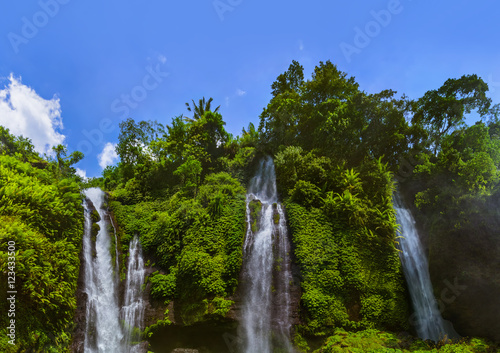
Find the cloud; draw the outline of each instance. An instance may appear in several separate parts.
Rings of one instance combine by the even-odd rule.
[[[31,88],[22,84],[21,78],[17,79],[11,74],[8,79],[10,83],[0,90],[0,125],[9,129],[12,134],[17,136],[21,135],[31,139],[36,151],[40,153],[52,154],[52,147],[64,142],[65,136],[59,132],[63,127],[59,97],[54,96],[51,100],[47,100],[41,97]]]
[[[101,168],[104,169],[108,166],[113,165],[118,160],[118,156],[116,150],[116,144],[115,144],[108,142],[104,147],[102,152],[98,155],[98,162]]]
[[[247,92],[241,89],[237,89],[236,94],[241,97],[242,96],[246,95]]]
[[[304,45],[302,40],[299,40],[299,50],[302,51],[304,50]]]
[[[86,171],[81,169],[77,167],[75,168],[76,170],[76,174],[82,178],[84,180],[88,179],[86,175]]]
[[[163,64],[165,64],[167,60],[167,58],[163,55],[160,54],[158,57],[158,60]]]

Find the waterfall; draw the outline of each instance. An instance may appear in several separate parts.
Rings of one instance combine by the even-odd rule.
[[[292,278],[290,262],[290,247],[284,213],[281,206],[277,201],[276,181],[273,160],[269,156],[261,161],[257,173],[250,181],[246,200],[247,230],[244,246],[243,273],[243,280],[245,289],[243,311],[242,324],[245,335],[245,353],[267,353],[281,351],[289,352],[293,351],[290,341],[290,332],[291,328],[290,313],[291,301],[289,291],[290,282]],[[260,212],[251,212],[261,207]]]
[[[87,323],[84,345],[85,352],[90,353],[123,353],[122,344],[123,334],[119,319],[119,309],[117,297],[117,278],[114,274],[113,260],[111,254],[111,240],[108,232],[106,218],[108,217],[107,212],[103,209],[104,193],[98,188],[91,188],[84,191],[85,195],[93,204],[101,219],[98,223],[100,229],[96,237],[94,250],[92,239],[92,220],[89,206],[85,201],[85,229],[83,241],[85,284],[84,290],[88,297],[86,317]]]
[[[415,226],[415,222],[409,210],[403,207],[400,199],[397,195],[394,200],[397,219],[402,237],[399,242],[400,246],[400,257],[411,297],[415,313],[411,321],[415,326],[418,336],[422,339],[429,339],[436,341],[443,339],[445,335],[450,339],[457,335],[452,328],[448,328],[449,324],[444,321],[439,310],[433,291],[429,273],[428,263]]]
[[[124,305],[121,310],[121,316],[124,323],[125,330],[127,333],[125,336],[124,346],[129,348],[127,352],[132,353],[139,352],[139,346],[136,344],[140,342],[140,330],[144,329],[143,325],[144,319],[144,304],[142,287],[145,277],[145,271],[141,245],[138,237],[136,236],[130,241],[129,252],[127,278],[126,283]]]

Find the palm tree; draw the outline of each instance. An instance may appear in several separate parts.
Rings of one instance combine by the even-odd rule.
[[[219,110],[220,106],[220,105],[216,107],[213,111],[211,109],[211,103],[213,100],[213,98],[208,98],[210,99],[206,102],[204,96],[203,98],[199,100],[198,107],[196,104],[193,99],[192,102],[192,108],[189,103],[185,103],[189,112],[193,112],[193,118],[184,117],[186,121],[191,122],[195,121],[199,119],[208,111],[217,112]]]

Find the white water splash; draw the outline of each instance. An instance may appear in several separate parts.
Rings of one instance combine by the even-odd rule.
[[[451,337],[445,330],[445,325],[434,296],[430,278],[428,264],[415,226],[415,222],[409,210],[403,207],[400,199],[396,195],[394,203],[397,216],[397,221],[400,225],[400,230],[402,237],[399,242],[400,246],[400,257],[411,297],[415,313],[410,323],[415,326],[418,336],[422,339],[429,339],[436,341],[443,339],[445,335]]]
[[[127,277],[125,289],[125,296],[124,305],[121,310],[121,316],[124,323],[125,333],[124,347],[127,347],[126,352],[133,353],[140,352],[138,344],[140,340],[140,330],[144,330],[144,307],[143,290],[142,285],[144,284],[145,274],[144,262],[139,238],[136,236],[130,241],[129,252]]]
[[[101,219],[98,223],[100,229],[96,237],[94,255],[91,237],[92,221],[89,207],[85,202],[85,231],[83,239],[83,246],[85,273],[85,286],[84,290],[87,295],[87,324],[84,345],[85,353],[123,353],[122,344],[123,334],[119,319],[119,309],[117,301],[117,278],[114,274],[113,263],[111,253],[111,242],[106,223],[107,212],[102,208],[104,200],[104,193],[98,188],[91,188],[84,191],[85,195],[93,204]]]
[[[277,196],[274,166],[272,159],[268,157],[261,161],[257,174],[250,182],[247,197],[247,206],[246,210],[248,227],[244,245],[244,262],[243,267],[246,293],[244,297],[243,318],[243,327],[245,335],[245,342],[244,353],[272,353],[279,346],[280,351],[289,352],[293,351],[290,341],[291,322],[290,317],[290,307],[291,303],[289,289],[291,278],[290,260],[289,255],[290,248],[284,214],[281,205],[277,203]],[[262,205],[258,227],[252,232],[250,204],[254,200],[259,200]],[[279,266],[278,277],[273,279],[273,266]],[[274,217],[277,211],[280,218],[279,224],[275,225]]]

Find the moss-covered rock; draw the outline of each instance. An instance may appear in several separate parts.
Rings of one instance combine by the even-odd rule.
[[[91,219],[93,223],[96,223],[100,221],[101,219],[101,218],[97,210],[93,209],[91,212]]]
[[[260,221],[261,217],[262,205],[261,201],[257,199],[253,199],[255,200],[250,201],[248,206],[250,210],[250,224],[252,232],[254,233],[259,230],[258,229],[258,225]]]

